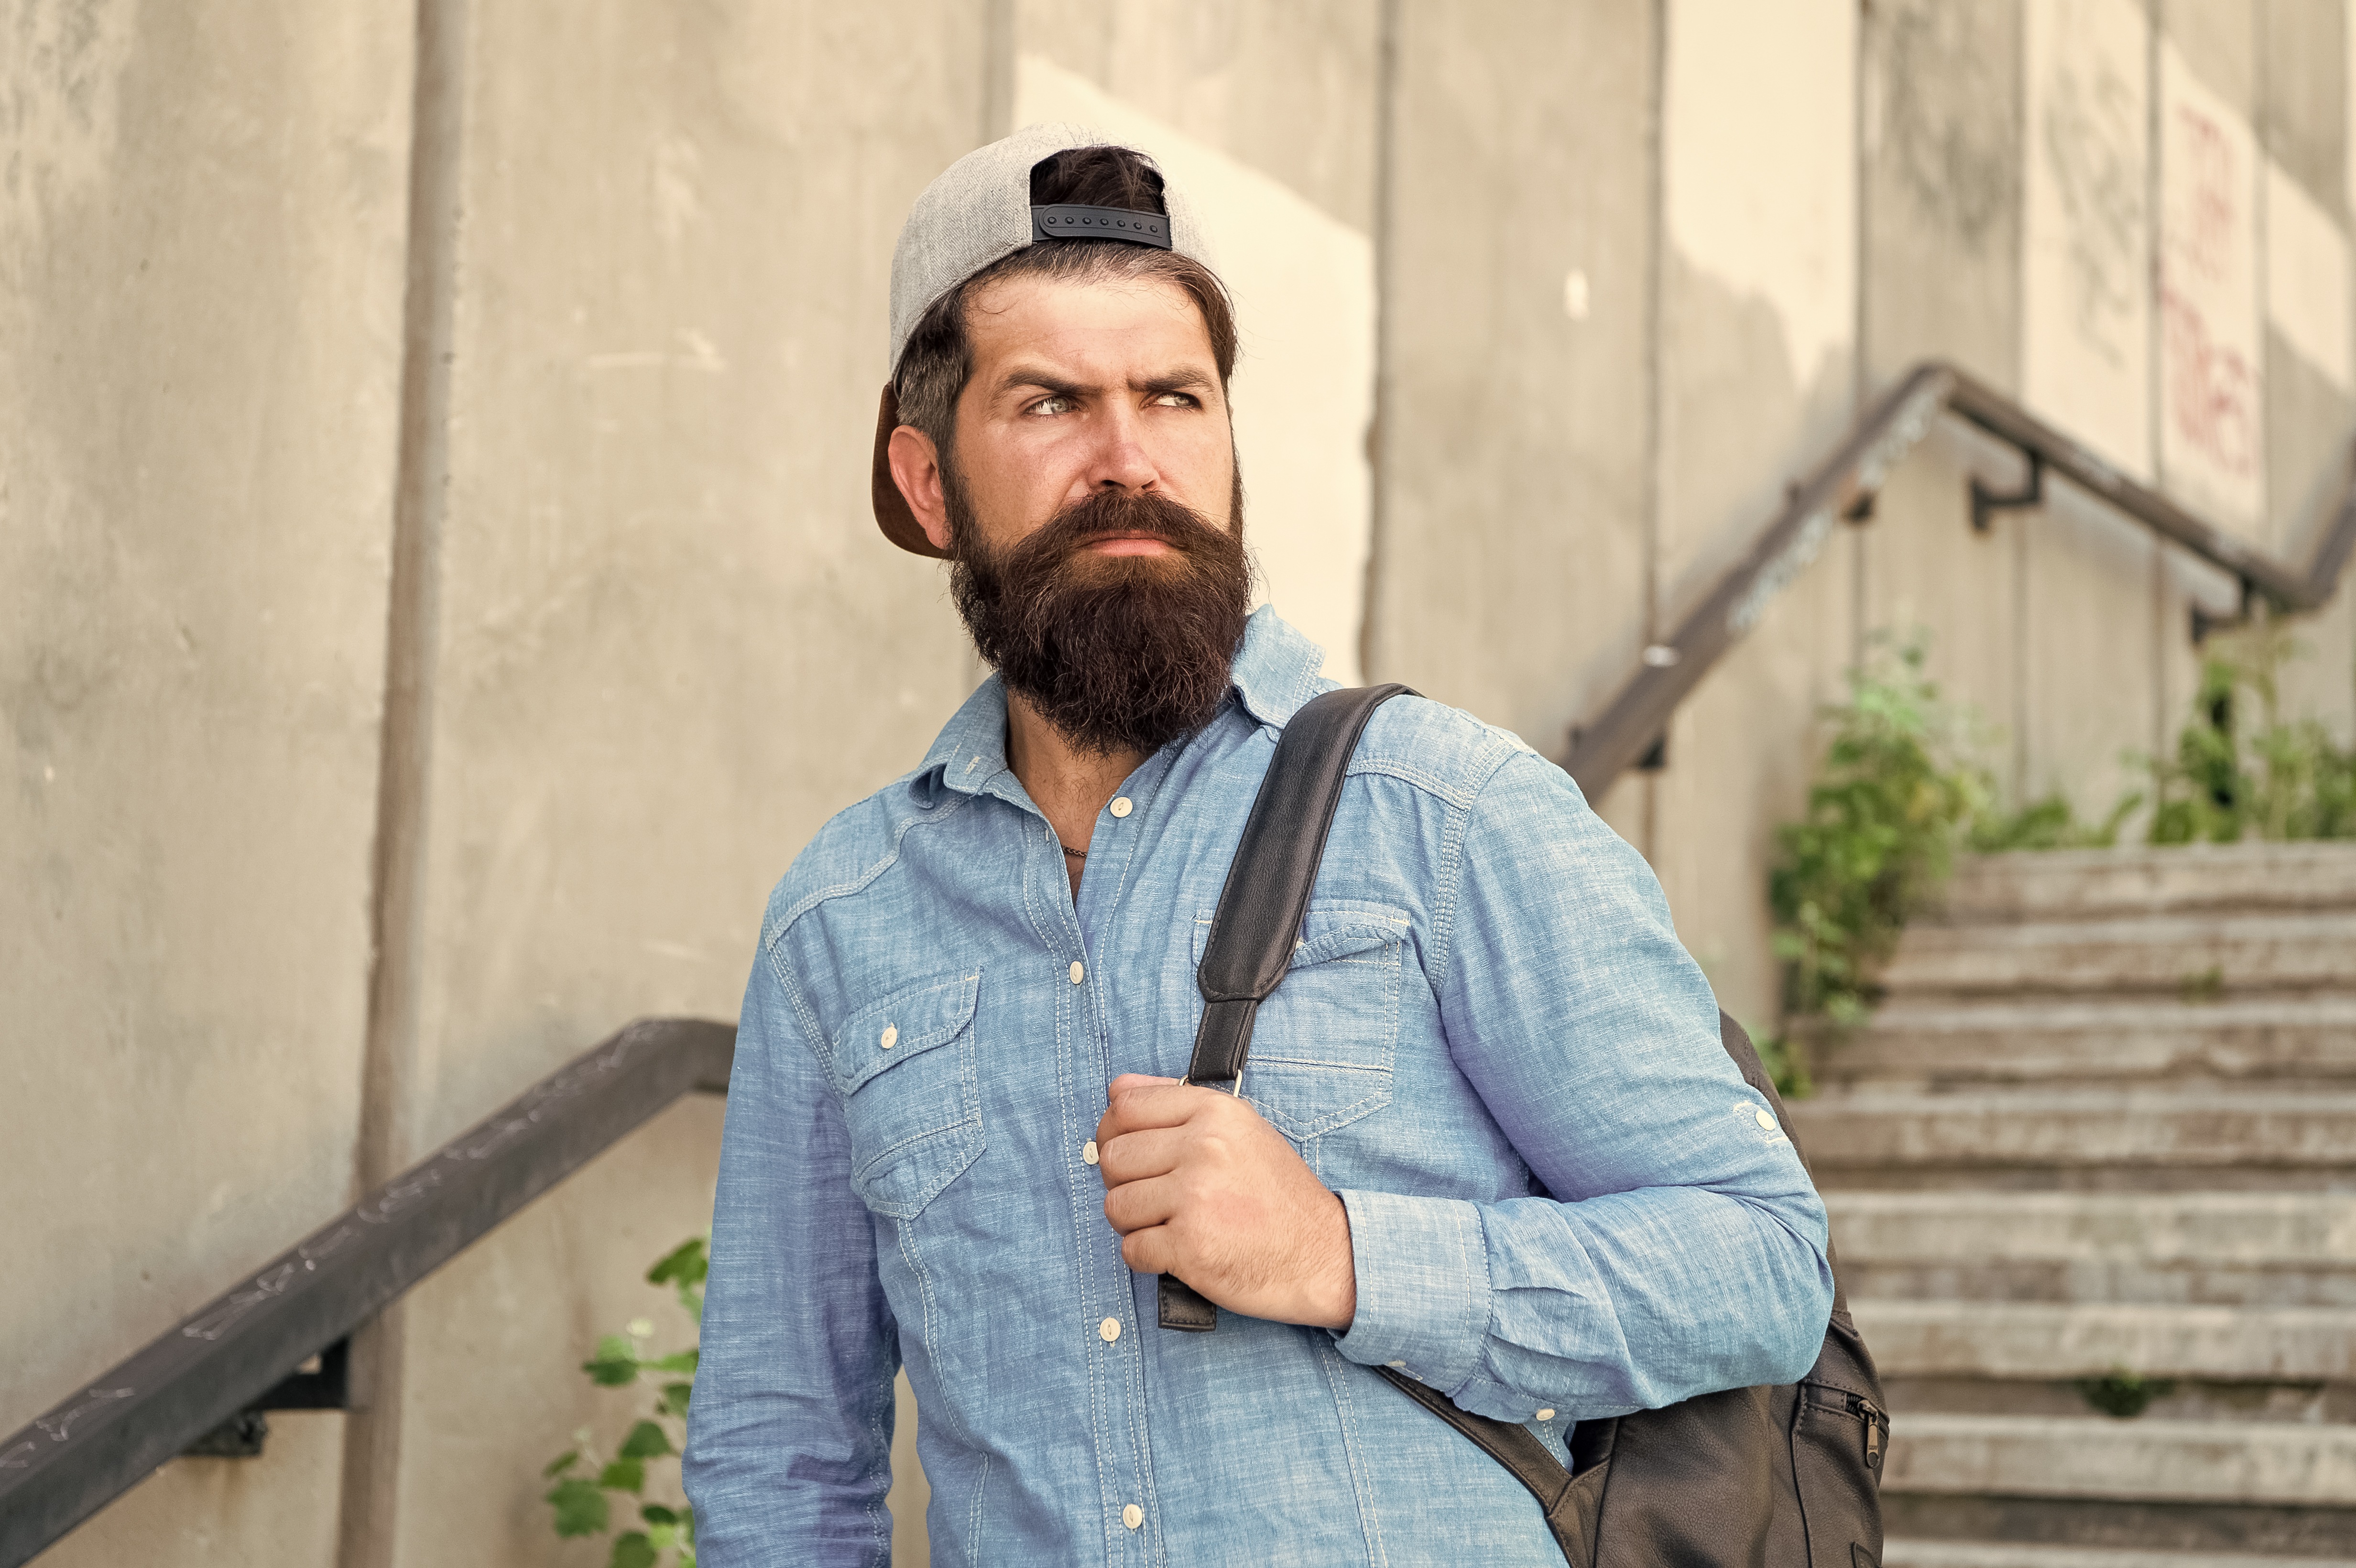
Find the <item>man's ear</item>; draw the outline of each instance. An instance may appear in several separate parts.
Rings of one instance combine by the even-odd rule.
[[[925,534],[936,549],[946,554],[950,547],[938,453],[931,438],[911,425],[901,424],[892,432],[888,443],[888,461],[894,482]]]

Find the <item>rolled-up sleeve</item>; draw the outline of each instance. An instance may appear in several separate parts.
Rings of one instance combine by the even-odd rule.
[[[896,1330],[877,1279],[871,1220],[849,1186],[849,1145],[840,1104],[809,1044],[814,1029],[773,945],[755,961],[740,1022],[723,1139],[699,1368],[691,1399],[682,1477],[695,1513],[698,1561],[708,1568],[783,1568],[787,1564],[888,1564],[890,1554],[889,1487],[894,1373],[899,1362]]]
[[[1723,1388],[1797,1381],[1816,1359],[1833,1297],[1825,1211],[1792,1145],[1721,1048],[1714,994],[1677,939],[1659,884],[1641,858],[1590,811],[1565,773],[1533,755],[1517,752],[1488,779],[1464,821],[1444,915],[1427,958],[1451,1054],[1547,1192],[1489,1201],[1344,1190],[1358,1284],[1357,1315],[1338,1347],[1365,1365],[1399,1365],[1475,1413],[1523,1423],[1548,1406],[1578,1419],[1652,1408]]]

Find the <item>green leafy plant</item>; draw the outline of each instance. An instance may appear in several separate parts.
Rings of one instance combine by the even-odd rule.
[[[603,1336],[582,1370],[597,1387],[616,1389],[651,1383],[656,1395],[649,1417],[636,1419],[607,1457],[601,1459],[589,1428],[575,1433],[575,1445],[546,1465],[541,1477],[556,1483],[544,1498],[553,1510],[553,1529],[562,1539],[603,1535],[614,1531],[616,1502],[637,1512],[636,1525],[615,1536],[606,1568],[656,1568],[670,1552],[679,1568],[694,1568],[692,1512],[684,1501],[670,1503],[648,1499],[648,1464],[676,1457],[684,1443],[685,1424],[699,1353],[697,1346],[655,1357],[644,1353],[655,1328],[642,1317],[627,1325],[624,1333]],[[706,1239],[695,1236],[658,1260],[646,1275],[648,1284],[671,1286],[684,1310],[700,1323],[709,1259]]]
[[[1975,820],[1968,833],[1969,847],[1976,853],[2074,848],[2106,848],[2115,847],[2123,825],[2144,804],[2145,795],[2133,790],[2121,796],[2105,820],[2096,825],[2080,821],[2069,798],[2057,791],[2012,813],[1989,810]]]
[[[2155,1400],[2164,1398],[2174,1392],[2174,1381],[2147,1379],[2122,1366],[2104,1377],[2076,1380],[2073,1386],[2090,1407],[2115,1419],[2132,1419],[2142,1414]]]
[[[1868,661],[1848,675],[1849,699],[1823,710],[1833,732],[1803,820],[1777,829],[1779,861],[1769,876],[1776,955],[1784,961],[1786,1014],[1820,1015],[1837,1028],[1858,1022],[1870,1006],[1873,970],[1890,952],[1906,923],[1944,881],[1968,827],[1987,810],[1992,793],[1986,772],[1968,760],[1973,721],[1967,710],[1945,703],[1925,672],[1927,645],[1919,633],[1901,642],[1878,635]]]
[[[2279,677],[2283,666],[2304,651],[2279,624],[2268,624],[2218,641],[2205,661],[2192,720],[2180,733],[2174,757],[2150,760],[2156,805],[2147,837],[2153,845],[2236,841],[2247,835],[2279,840],[2356,838],[2356,748],[2340,748],[2321,724],[2312,720],[2285,721],[2280,713]]]

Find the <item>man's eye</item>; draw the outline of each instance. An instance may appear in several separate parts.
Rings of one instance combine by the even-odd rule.
[[[1197,406],[1197,401],[1192,395],[1174,391],[1158,395],[1153,400],[1157,406],[1186,408]]]
[[[1034,415],[1052,415],[1070,411],[1073,403],[1070,398],[1058,394],[1046,397],[1033,404],[1027,411]]]

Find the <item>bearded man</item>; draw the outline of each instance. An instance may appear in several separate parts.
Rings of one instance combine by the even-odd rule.
[[[1719,1047],[1717,1007],[1643,860],[1593,816],[1569,778],[1507,733],[1419,698],[1379,708],[1355,752],[1290,973],[1259,1014],[1241,1093],[1185,1084],[1204,937],[1278,733],[1323,682],[1321,652],[1249,597],[1227,389],[1237,331],[1186,207],[1147,155],[1053,126],[1029,130],[960,159],[918,199],[893,264],[893,375],[877,435],[874,510],[894,543],[951,561],[954,601],[993,674],[950,720],[916,770],[831,820],[798,859],[771,900],[744,1006],[730,1092],[686,1472],[705,1568],[888,1563],[893,1374],[904,1365],[916,1395],[935,1562],[1209,1565],[1561,1562],[1535,1501],[1505,1470],[1371,1370],[1398,1368],[1472,1413],[1526,1425],[1560,1458],[1575,1422],[1803,1375],[1816,1355],[1832,1298],[1824,1211],[1799,1161]],[[1224,1309],[1215,1334],[1157,1328],[1155,1275],[1170,1272]]]

